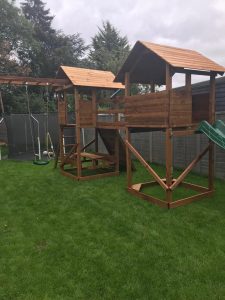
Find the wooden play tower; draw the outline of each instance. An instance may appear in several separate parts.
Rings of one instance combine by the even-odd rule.
[[[59,156],[60,168],[63,175],[79,180],[84,180],[114,175],[118,175],[120,167],[126,165],[127,169],[127,188],[129,192],[143,199],[163,207],[172,208],[212,195],[214,188],[214,142],[225,149],[225,124],[221,122],[215,124],[215,76],[224,74],[225,68],[195,51],[159,45],[147,42],[137,41],[131,52],[115,78],[111,72],[61,66],[56,79],[9,76],[0,75],[0,84],[33,85],[49,85],[53,87],[57,95],[58,101],[58,116],[60,131]],[[165,156],[166,174],[162,179],[135,148],[132,144],[132,133],[146,132],[163,131],[165,135]],[[173,137],[192,135],[202,131],[210,138],[208,144],[176,179],[173,175]],[[186,176],[208,152],[208,186],[204,187],[185,181]],[[133,167],[131,159],[132,155],[142,164],[154,179],[154,181],[139,183],[133,183],[132,176]],[[210,77],[210,88],[208,93],[200,94],[193,94],[191,85],[192,75],[202,75]],[[173,193],[179,186],[195,191],[195,195],[177,200],[173,200]],[[147,84],[151,86],[151,93],[145,94],[131,95],[131,86],[133,84]],[[164,200],[152,196],[145,191],[145,187],[150,187],[158,185],[166,192]],[[185,74],[185,86],[176,89],[172,88],[172,80],[175,73]],[[92,139],[86,143],[82,138],[82,132],[84,128],[92,131]],[[72,117],[68,113],[68,104],[75,103],[75,112]],[[107,151],[99,151],[99,138],[101,139]],[[120,134],[121,130],[125,131],[125,144]],[[212,139],[210,130],[214,130],[215,135]],[[166,86],[164,90],[160,90],[162,86]]]
[[[98,178],[108,176],[118,175],[120,166],[126,166],[126,160],[125,145],[118,131],[124,126],[124,122],[120,122],[120,114],[124,112],[120,106],[123,98],[117,96],[109,98],[109,94],[113,95],[118,90],[123,93],[124,87],[121,83],[117,83],[113,82],[115,77],[111,72],[71,67],[61,66],[58,73],[57,77],[61,79],[68,79],[70,84],[56,90],[58,94],[58,110],[60,130],[60,168],[63,175],[79,180],[84,180]],[[75,111],[74,118],[69,121],[67,109],[69,97],[75,104]],[[92,129],[93,139],[85,143],[82,139],[82,129]],[[100,137],[107,151],[99,152],[99,139]],[[101,115],[108,116],[107,121],[102,120]],[[103,97],[108,94],[108,98]]]
[[[200,122],[205,120],[212,124],[215,122],[215,78],[217,74],[221,75],[225,72],[225,68],[219,65],[197,52],[189,50],[159,45],[147,42],[142,42],[138,41],[120,70],[115,79],[116,82],[121,82],[125,84],[125,110],[126,146],[128,191],[133,194],[143,199],[163,207],[171,208],[183,205],[202,198],[212,195],[214,188],[214,145],[210,140],[206,148],[202,150],[199,154],[176,179],[173,176],[173,137],[195,134]],[[132,145],[131,134],[134,132],[164,131],[166,140],[165,147],[165,156],[166,173],[165,178],[161,178],[153,169],[151,166]],[[207,152],[209,157],[208,172],[208,187],[204,187],[191,183],[185,182],[185,178]],[[131,153],[142,164],[154,179],[154,181],[142,183],[132,183]],[[205,75],[210,77],[210,92],[206,94],[193,95],[191,85],[191,75]],[[146,84],[151,84],[151,93],[143,95],[130,95],[130,85],[133,83]],[[173,191],[180,186],[196,191],[196,195],[174,201],[173,198]],[[165,192],[165,200],[162,200],[145,193],[145,188],[150,187],[155,185],[160,185]],[[175,73],[180,73],[185,74],[185,87],[178,89],[172,89],[172,78]],[[165,90],[155,92],[155,85],[160,86],[165,85]]]

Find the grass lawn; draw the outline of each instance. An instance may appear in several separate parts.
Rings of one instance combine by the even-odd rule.
[[[136,198],[125,191],[125,173],[118,177],[82,182],[76,182],[60,175],[59,170],[52,170],[52,165],[44,166],[36,166],[28,162],[0,161],[0,299],[46,299],[158,299],[202,299],[225,299],[225,182],[216,181],[216,192],[214,197],[171,210],[163,209]],[[139,171],[135,175],[137,182],[144,181],[148,176],[138,164]],[[207,179],[192,174],[188,180],[197,183],[203,184]],[[162,168],[154,166],[160,173],[165,172]],[[154,189],[155,196],[160,194],[159,189]],[[184,191],[180,189],[179,194],[184,195]]]

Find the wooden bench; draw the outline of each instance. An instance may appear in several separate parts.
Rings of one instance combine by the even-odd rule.
[[[82,152],[81,154],[81,158],[82,157],[85,159],[84,162],[91,161],[92,161],[92,168],[96,168],[97,166],[97,161],[101,160],[103,168],[107,167],[111,165],[115,164],[115,160],[114,156],[108,154],[100,153],[94,153]]]

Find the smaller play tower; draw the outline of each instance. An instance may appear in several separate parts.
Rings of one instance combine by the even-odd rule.
[[[60,167],[62,174],[77,180],[86,180],[109,176],[118,175],[120,167],[126,164],[126,158],[125,145],[119,133],[119,129],[125,126],[120,119],[120,114],[124,110],[120,107],[124,98],[116,94],[123,94],[124,86],[120,83],[116,83],[113,81],[115,77],[111,72],[81,68],[61,66],[56,77],[63,79],[68,79],[70,84],[56,90],[58,97],[58,111],[60,130]],[[74,105],[75,111],[72,119],[69,119],[67,110],[70,99]],[[83,130],[92,130],[92,140],[84,141]],[[106,151],[101,153],[99,150],[99,139],[101,139]],[[107,121],[102,120],[101,116],[107,117]]]

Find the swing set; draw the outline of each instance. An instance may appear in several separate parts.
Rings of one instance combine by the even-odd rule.
[[[47,165],[51,159],[53,159],[55,156],[54,146],[52,140],[49,130],[49,108],[50,96],[49,87],[62,87],[66,84],[68,84],[68,80],[63,80],[48,78],[36,78],[26,77],[8,76],[4,76],[4,78],[1,78],[0,84],[4,84],[20,86],[25,86],[25,91],[27,108],[29,119],[29,129],[31,137],[32,149],[34,158],[33,159],[33,163],[36,165]],[[35,116],[33,114],[31,110],[31,95],[29,90],[29,86],[40,86],[45,87],[45,91],[43,93],[43,99],[45,103],[45,119],[44,123],[45,132],[44,136],[45,142],[44,150],[42,152],[41,139],[40,120]],[[0,95],[0,103],[2,112],[2,116],[0,119],[0,126],[4,119],[4,109],[1,94]]]
[[[46,101],[46,110],[45,117],[46,115],[45,126],[45,147],[46,147],[44,151],[42,153],[41,149],[40,128],[40,123],[38,119],[34,117],[34,116],[31,111],[30,104],[30,97],[27,82],[25,85],[26,98],[27,102],[27,106],[29,118],[30,130],[32,142],[32,146],[34,157],[33,163],[37,165],[47,165],[51,159],[55,157],[54,147],[49,130],[49,121],[48,123],[49,115],[49,85],[47,82],[45,94],[44,92],[43,97]],[[37,129],[37,135],[35,139],[35,136],[35,124]],[[45,156],[45,158],[42,157]]]

